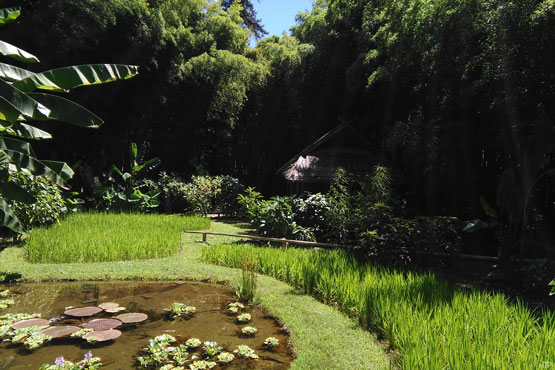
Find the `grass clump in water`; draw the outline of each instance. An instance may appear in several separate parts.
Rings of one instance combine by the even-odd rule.
[[[214,245],[203,249],[203,259],[213,263],[239,268],[245,259],[256,260],[259,273],[279,278],[330,304],[336,305],[357,317],[361,325],[380,332],[400,354],[399,366],[404,369],[530,369],[541,368],[555,359],[555,315],[547,310],[539,317],[530,312],[522,303],[509,304],[504,296],[476,290],[469,292],[450,286],[447,282],[436,278],[433,274],[402,272],[360,263],[344,251],[313,251],[307,250],[262,248],[247,246]]]
[[[190,216],[143,214],[80,213],[70,215],[60,223],[47,227],[38,228],[31,230],[25,247],[29,261],[39,263],[98,262],[147,259],[167,257],[175,254],[178,250],[182,231],[187,229],[192,230],[206,229],[210,227],[210,220],[205,218]]]

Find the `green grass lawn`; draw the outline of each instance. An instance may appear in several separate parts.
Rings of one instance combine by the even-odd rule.
[[[258,272],[281,279],[297,287],[327,303],[336,305],[358,317],[360,324],[383,334],[399,352],[401,369],[537,369],[555,364],[555,314],[546,311],[539,318],[533,314],[522,304],[511,305],[501,293],[494,295],[476,290],[468,292],[452,287],[432,274],[404,273],[360,263],[343,251],[319,251],[292,249],[264,248],[249,246],[214,245],[203,249],[203,260],[231,267],[239,267],[246,258],[258,262]]]
[[[160,258],[174,255],[178,249],[182,231],[206,229],[210,227],[210,220],[205,218],[173,215],[135,214],[77,213],[68,216],[60,223],[47,227],[36,228],[31,231],[25,247],[29,261],[41,263],[96,262]]]
[[[290,368],[299,370],[344,369],[362,370],[390,368],[390,362],[381,346],[377,343],[375,335],[364,329],[338,310],[299,292],[291,286],[270,277],[259,276],[256,299],[269,313],[279,318],[291,331],[291,341],[297,357]],[[201,245],[197,242],[199,235],[182,235],[181,248],[173,256],[155,259],[91,263],[87,262],[67,263],[30,263],[26,258],[25,249],[18,247],[10,247],[0,252],[0,275],[18,276],[20,281],[101,280],[125,280],[129,279],[148,280],[197,280],[227,283],[232,289],[240,280],[240,270],[208,264],[201,262]],[[212,222],[210,230],[227,233],[245,233],[240,224],[227,224],[219,222]],[[227,237],[209,238],[210,243],[225,243],[235,240]],[[79,237],[79,229],[74,236]]]

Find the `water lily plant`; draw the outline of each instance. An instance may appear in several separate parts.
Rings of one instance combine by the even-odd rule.
[[[171,307],[170,316],[173,318],[184,318],[189,317],[195,313],[197,309],[193,306],[186,306],[188,305],[182,303],[174,302]]]
[[[221,353],[217,355],[216,360],[217,358],[218,363],[223,364],[221,365],[227,364],[234,360],[235,356],[231,353],[227,352],[221,352]]]
[[[241,311],[244,310],[245,306],[241,303],[239,302],[236,302],[228,304],[228,311],[232,314],[236,314]]]
[[[257,333],[257,328],[250,326],[246,326],[241,329],[241,333],[245,335],[252,336]]]
[[[193,370],[206,370],[214,368],[217,364],[217,363],[209,361],[200,360],[194,362],[190,365],[190,369]]]
[[[248,346],[246,345],[239,345],[233,352],[239,357],[249,359],[257,359],[260,357],[254,353],[256,352]]]
[[[189,349],[194,349],[198,348],[201,344],[202,342],[197,338],[190,338],[185,342],[185,346]]]
[[[265,339],[264,344],[266,346],[272,349],[273,348],[279,345],[279,341],[277,338],[273,337],[269,337]]]
[[[249,322],[251,319],[251,315],[249,313],[245,313],[243,314],[242,314],[237,317],[237,321],[242,322]]]
[[[216,342],[212,342],[206,341],[204,344],[203,349],[204,353],[207,357],[211,358],[215,356],[220,353],[223,349],[223,347],[218,345]]]

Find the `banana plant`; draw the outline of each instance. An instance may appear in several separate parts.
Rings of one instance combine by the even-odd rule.
[[[111,64],[93,64],[64,67],[37,73],[9,64],[0,62],[0,225],[5,226],[18,233],[25,233],[24,228],[10,208],[8,202],[15,201],[33,203],[34,199],[23,189],[10,180],[12,174],[23,170],[37,176],[42,176],[62,187],[66,187],[65,183],[74,175],[72,169],[64,162],[38,160],[27,140],[36,140],[49,139],[53,136],[40,128],[40,121],[57,120],[88,128],[97,128],[104,123],[102,119],[84,107],[61,96],[52,93],[67,93],[76,87],[106,83],[130,78],[138,75],[138,66]],[[22,63],[39,63],[39,59],[26,51],[0,40],[0,55]],[[0,27],[12,22],[20,16],[20,7],[0,9]]]

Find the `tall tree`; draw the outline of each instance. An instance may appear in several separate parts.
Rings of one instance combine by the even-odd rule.
[[[239,0],[240,3],[243,9],[240,14],[243,19],[243,23],[254,35],[258,40],[269,33],[264,29],[260,19],[257,18],[257,14],[251,1],[252,0]],[[222,0],[222,7],[225,11],[234,3],[237,1],[235,0]]]

